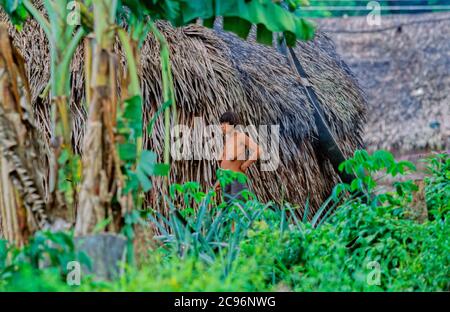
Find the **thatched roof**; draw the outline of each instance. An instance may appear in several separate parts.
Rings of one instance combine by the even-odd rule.
[[[254,43],[253,40],[244,41],[231,34],[194,25],[176,29],[164,23],[158,23],[159,27],[168,40],[170,47],[180,124],[192,126],[194,116],[202,116],[206,123],[218,124],[219,115],[229,109],[236,110],[241,116],[244,124],[279,124],[281,128],[280,155],[282,163],[276,172],[262,172],[256,167],[250,169],[251,187],[261,200],[285,200],[302,205],[308,197],[313,208],[318,207],[338,179],[328,160],[319,163],[311,139],[316,135],[312,106],[308,101],[297,76],[289,66],[285,58],[273,48]],[[365,100],[359,87],[346,66],[336,53],[333,44],[324,34],[319,32],[313,42],[299,42],[296,51],[306,70],[321,102],[331,128],[346,156],[351,155],[354,149],[362,146],[362,129],[364,125]],[[12,30],[17,47],[22,51],[27,62],[35,107],[43,124],[48,122],[48,100],[41,100],[38,96],[45,86],[49,76],[48,59],[48,50],[42,30],[33,22],[29,22],[20,34]],[[162,102],[159,55],[159,46],[155,39],[150,36],[143,46],[140,72],[145,102],[145,116],[147,121]],[[212,186],[215,178],[216,163],[211,161],[176,161],[171,171],[171,181],[179,183],[191,180],[199,181],[204,186]],[[77,125],[82,123],[85,115],[81,103],[83,99],[83,68],[80,48],[73,64],[72,77],[73,98],[72,103]],[[147,139],[145,144],[162,156],[163,144],[163,122],[161,118],[156,124],[153,136]],[[155,201],[160,197],[161,181],[155,180],[156,185],[151,197]]]
[[[387,149],[399,154],[407,154],[435,150],[449,150],[450,143],[450,13],[442,13],[383,16],[381,26],[369,26],[365,17],[353,17],[345,19],[331,19],[321,20],[320,24],[323,30],[330,30],[329,34],[335,43],[338,51],[357,77],[368,97],[368,121],[366,130],[365,141],[369,149]]]

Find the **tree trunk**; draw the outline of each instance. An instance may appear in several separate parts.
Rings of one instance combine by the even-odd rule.
[[[109,17],[111,2],[107,0],[95,0],[94,5],[94,29],[95,35],[92,66],[91,88],[89,92],[92,96],[89,106],[89,112],[84,140],[83,157],[83,179],[80,192],[75,231],[75,235],[85,235],[91,232],[97,223],[109,217],[113,219],[111,203],[111,199],[117,192],[117,185],[114,181],[117,174],[115,143],[113,124],[116,118],[117,104],[115,99],[117,94],[116,77],[116,68],[112,52],[115,38],[115,33],[111,26],[114,21],[115,16]]]
[[[34,125],[33,113],[31,109],[29,87],[26,77],[23,58],[12,45],[6,25],[0,25],[0,219],[0,233],[6,239],[20,244],[24,243],[29,235],[38,229],[48,227],[49,223],[47,218],[45,198],[43,188],[44,175],[41,169],[43,167],[41,161],[42,149],[38,143],[42,142],[37,129]]]

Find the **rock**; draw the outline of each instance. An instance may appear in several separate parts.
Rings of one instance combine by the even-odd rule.
[[[111,280],[120,276],[122,272],[122,266],[119,264],[125,262],[126,258],[127,240],[124,236],[120,235],[105,233],[101,234],[89,235],[75,238],[75,243],[77,250],[85,253],[91,259],[91,268],[84,267],[83,271],[94,275],[96,280]]]

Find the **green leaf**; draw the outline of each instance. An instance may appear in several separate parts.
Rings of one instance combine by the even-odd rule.
[[[263,24],[258,24],[257,27],[257,41],[264,44],[269,45],[271,45],[273,42],[273,33],[267,29],[265,25]]]
[[[125,106],[123,116],[128,122],[129,127],[133,130],[134,134],[134,138],[141,137],[142,135],[142,114],[143,116],[142,107],[142,96],[135,96],[125,100]]]
[[[142,188],[145,191],[143,192],[147,192],[152,188],[152,184],[151,182],[147,175],[141,170],[138,169],[136,172],[136,175]]]
[[[121,160],[126,161],[134,161],[137,157],[137,148],[136,144],[128,143],[124,143],[126,144],[120,144],[118,148],[119,152],[119,156]]]
[[[402,167],[402,169],[403,171],[405,167],[406,168],[412,171],[416,171],[417,170],[415,165],[411,162],[407,161],[399,161],[398,164],[398,166]]]
[[[123,192],[126,194],[133,191],[137,191],[139,189],[140,183],[139,185],[139,180],[136,173],[135,173],[131,171],[127,171],[127,179],[125,187]]]
[[[152,133],[154,125],[157,119],[162,113],[163,112],[172,105],[172,101],[168,100],[170,101],[167,101],[160,106],[157,111],[153,116],[149,123],[148,122],[147,130],[150,137]]]
[[[208,18],[203,20],[203,26],[209,28],[213,28],[214,26],[215,19],[213,16],[212,18]]]
[[[251,24],[260,25],[264,27],[257,30],[257,38],[260,43],[272,44],[272,40],[268,41],[270,31],[270,38],[274,32],[283,32],[286,36],[288,46],[295,45],[296,40],[307,40],[313,38],[314,34],[314,24],[299,17],[295,14],[272,0],[209,0],[180,0],[180,6],[179,15],[171,21],[176,21],[176,26],[181,26],[191,23],[199,18],[208,21],[205,25],[210,27],[214,18],[220,16],[224,17],[224,29],[232,32],[243,38],[247,38]],[[261,35],[258,31],[262,31]]]
[[[112,216],[109,217],[104,219],[98,222],[95,226],[93,233],[99,233],[105,230],[108,225],[113,221]]]
[[[27,11],[21,0],[0,0],[0,5],[8,15],[10,17],[12,24],[19,27],[20,28],[29,16]]]
[[[223,27],[225,31],[230,31],[236,34],[240,37],[244,39],[248,39],[247,38],[251,29],[252,24],[246,20],[236,17],[224,17]]]
[[[286,40],[286,45],[289,47],[295,46],[296,42],[296,35],[291,32],[284,32],[284,36]]]
[[[337,184],[333,189],[332,193],[332,197],[335,202],[339,200],[339,197],[341,193],[347,190],[347,185],[345,184]]]
[[[151,189],[152,185],[150,178],[152,176],[167,176],[169,172],[170,168],[170,164],[160,164],[156,163],[157,157],[155,153],[148,150],[143,150],[141,154],[140,158],[138,162],[135,175],[145,193]],[[135,185],[132,186],[135,187]]]
[[[138,168],[139,168],[149,175],[151,175],[152,174],[154,165],[157,160],[157,155],[153,152],[148,150],[144,150],[143,152],[142,150],[141,156],[138,163]]]
[[[155,164],[154,166],[154,170],[153,174],[157,176],[167,176],[169,173],[170,169],[170,165],[168,164]]]

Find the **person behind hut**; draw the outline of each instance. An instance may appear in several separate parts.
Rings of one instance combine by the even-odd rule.
[[[239,117],[235,112],[229,111],[220,116],[221,129],[224,136],[224,147],[219,160],[219,165],[222,170],[228,170],[234,173],[237,173],[236,176],[240,174],[245,174],[250,166],[257,161],[260,156],[261,150],[260,146],[244,133],[239,131],[235,127],[241,123]],[[242,200],[242,191],[247,190],[248,186],[246,182],[242,182],[235,178],[232,182],[223,186],[223,196],[227,202],[233,199]],[[217,192],[220,188],[220,183],[218,180],[214,187]]]

